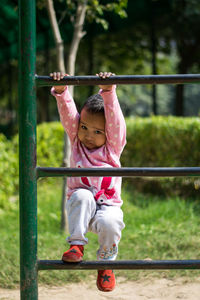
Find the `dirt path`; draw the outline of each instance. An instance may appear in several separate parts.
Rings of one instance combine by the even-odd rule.
[[[200,300],[200,280],[196,278],[195,282],[188,282],[184,279],[175,279],[171,280],[167,279],[156,279],[141,281],[130,281],[126,282],[122,279],[118,279],[118,283],[114,291],[109,293],[103,293],[98,291],[95,286],[94,282],[88,283],[69,284],[69,285],[58,287],[51,287],[39,286],[39,300],[89,300],[101,300],[105,299],[126,300],[180,300]],[[19,290],[12,290],[0,289],[0,299],[5,300],[19,300]]]

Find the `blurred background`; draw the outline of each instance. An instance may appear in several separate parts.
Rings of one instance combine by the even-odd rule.
[[[122,0],[120,1],[88,1],[84,18],[83,27],[84,33],[79,42],[75,65],[75,75],[92,75],[100,71],[110,71],[119,75],[175,74],[198,73],[200,69],[200,2],[196,0],[138,0],[130,1]],[[200,103],[199,98],[200,86],[196,84],[188,84],[186,85],[161,85],[153,86],[149,85],[123,86],[118,86],[118,94],[123,111],[126,117],[131,116],[138,116],[147,117],[153,115],[198,116],[200,111]],[[1,88],[0,101],[0,130],[7,138],[11,138],[17,131],[18,83],[18,2],[14,0],[1,0],[0,5],[1,22],[0,31],[0,84]],[[48,1],[37,0],[37,53],[36,72],[40,75],[48,75],[51,71],[58,71],[58,50],[52,28],[48,11]],[[53,3],[57,21],[64,47],[64,59],[66,71],[68,71],[67,63],[71,46],[76,22],[78,1],[60,0]],[[39,88],[37,92],[38,100],[38,123],[48,122],[58,120],[56,104],[50,95],[49,88]],[[94,91],[95,87],[76,87],[74,96],[78,106]]]
[[[58,0],[36,0],[37,53],[36,58],[36,74],[47,75],[53,71],[61,71],[74,75],[93,75],[101,71],[110,71],[118,75],[134,75],[200,74],[200,0],[194,0]],[[118,85],[117,90],[118,98],[126,119],[127,129],[127,144],[121,157],[122,167],[200,167],[200,100],[200,85],[196,83],[184,85]],[[200,219],[200,178],[194,176],[178,178],[123,178],[122,192],[123,208],[126,226],[120,246],[119,259],[143,259],[147,257],[154,259],[198,259],[200,239],[199,233]],[[0,0],[0,7],[0,189],[0,287],[16,287],[19,283],[19,240],[19,208],[18,115],[18,56],[20,51],[18,46],[19,26],[18,16],[19,12],[17,0]],[[38,181],[38,256],[42,259],[58,259],[66,249],[65,237],[67,220],[64,211],[65,197],[63,187],[65,183],[62,178],[46,178]],[[50,87],[37,88],[37,165],[47,167],[59,167],[64,165],[66,151],[64,151],[64,131],[60,122],[55,100],[50,93]],[[79,271],[63,272],[41,272],[39,279],[41,284],[64,284],[92,278]],[[98,91],[98,87],[78,86],[72,90],[78,109],[88,96]],[[87,248],[85,259],[92,260],[96,258],[97,240],[95,235],[89,235],[90,242]],[[153,273],[137,272],[120,272],[123,277],[133,279],[153,275]],[[173,276],[171,272],[156,273],[156,277],[179,276],[183,273],[173,271]],[[188,276],[200,276],[196,271],[184,273]]]

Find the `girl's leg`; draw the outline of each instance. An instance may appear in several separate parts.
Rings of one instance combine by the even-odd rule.
[[[94,217],[96,209],[96,203],[93,196],[92,192],[88,190],[84,189],[77,189],[79,190],[75,191],[67,202],[66,206],[67,210],[68,220],[68,224],[70,236],[66,240],[72,245],[84,245],[88,243],[88,239],[84,236],[88,231],[88,227],[91,219]]]
[[[100,245],[99,249],[97,252],[97,260],[113,260],[116,258],[118,251],[118,244],[120,240],[121,236],[121,231],[125,226],[123,222],[123,211],[118,207],[101,205],[99,211],[98,209],[95,216],[91,222],[90,227],[92,231],[98,234],[99,245]],[[100,291],[107,292],[112,291],[115,287],[115,276],[112,270],[98,270],[97,279],[97,286]]]
[[[125,226],[123,222],[123,212],[119,207],[115,206],[110,206],[102,205],[97,211],[94,217],[91,221],[90,226],[91,231],[98,234],[99,248],[97,252],[97,260],[113,260],[116,258],[118,251],[118,244],[120,240],[121,236],[121,231]]]

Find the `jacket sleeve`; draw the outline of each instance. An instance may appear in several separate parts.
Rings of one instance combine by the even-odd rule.
[[[106,124],[106,135],[107,141],[106,143],[112,148],[119,157],[126,143],[126,125],[124,117],[120,107],[116,93],[116,86],[113,86],[112,90],[108,91],[106,91],[100,90],[99,92],[103,98],[104,100],[104,105]]]
[[[78,131],[79,121],[79,117],[80,117],[73,99],[70,93],[69,92],[67,86],[66,88],[62,94],[57,94],[55,91],[54,86],[51,90],[51,94],[56,97],[58,110],[61,122],[64,128],[64,129],[68,135],[71,142],[72,143],[73,143]]]

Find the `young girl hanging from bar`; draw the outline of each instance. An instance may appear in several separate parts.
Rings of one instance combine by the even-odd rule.
[[[71,152],[70,167],[77,168],[112,167],[110,168],[120,167],[120,157],[126,142],[126,124],[117,98],[115,85],[100,85],[99,93],[89,97],[84,104],[79,115],[74,101],[69,93],[68,86],[56,86],[52,87],[51,93],[55,96],[61,121],[64,128],[68,135],[71,145]],[[62,256],[63,262],[78,262],[82,261],[84,253],[84,248],[88,241],[86,234],[90,230],[98,235],[99,248],[97,251],[97,260],[115,260],[118,252],[118,246],[121,236],[121,232],[124,227],[123,217],[123,213],[121,209],[122,202],[121,195],[121,177],[68,177],[67,183],[68,190],[66,206],[68,218],[69,236],[67,239],[70,247]],[[98,289],[105,292],[112,291],[115,286],[115,276],[112,270],[98,270],[97,279],[97,285]],[[58,81],[66,75],[59,72],[55,72],[50,74],[53,79]],[[101,72],[96,76],[105,79],[115,74],[108,72]]]

